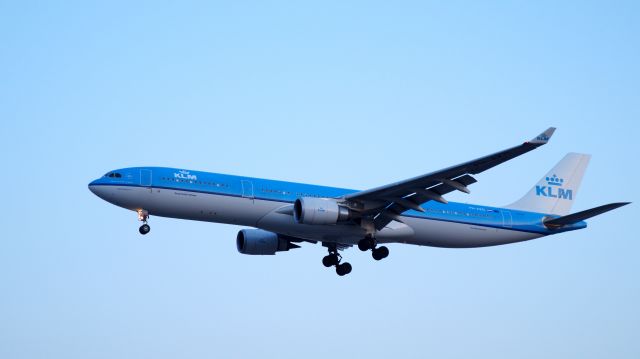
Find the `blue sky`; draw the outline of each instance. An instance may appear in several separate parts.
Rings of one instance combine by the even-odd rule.
[[[379,263],[354,248],[343,253],[354,266],[353,273],[341,279],[320,264],[323,248],[311,245],[272,257],[243,256],[235,251],[236,226],[152,218],[152,234],[141,238],[135,215],[98,199],[85,188],[88,182],[113,168],[142,165],[168,166],[364,189],[418,175],[514,145],[553,125],[559,128],[549,145],[478,176],[471,195],[451,194],[449,200],[502,206],[520,197],[565,153],[574,151],[594,154],[574,210],[622,200],[638,202],[637,169],[640,90],[640,7],[635,1],[375,2],[101,2],[19,2],[0,2],[0,146],[4,168],[0,254],[0,358],[143,358],[208,357],[323,358],[329,355],[377,358],[399,357],[484,358],[636,358],[640,356],[640,269],[636,203],[592,220],[589,229],[502,247],[461,250],[392,245],[390,257]]]

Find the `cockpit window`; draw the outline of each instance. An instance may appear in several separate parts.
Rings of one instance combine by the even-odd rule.
[[[111,173],[108,173],[104,175],[105,177],[114,178],[120,178],[123,176],[119,173],[113,172],[109,172]]]
[[[114,173],[114,177],[119,178],[120,178],[123,176],[119,173]]]

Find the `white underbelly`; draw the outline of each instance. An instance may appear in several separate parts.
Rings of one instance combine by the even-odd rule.
[[[541,237],[541,234],[514,230],[505,228],[496,228],[463,223],[436,220],[421,218],[407,217],[403,217],[403,221],[415,230],[415,235],[402,243],[439,247],[460,248],[466,248],[492,246],[523,241]]]

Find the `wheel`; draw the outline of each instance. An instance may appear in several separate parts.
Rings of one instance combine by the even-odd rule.
[[[331,255],[326,255],[328,256],[323,257],[322,262],[325,267],[330,267],[334,265],[334,260]]]
[[[383,246],[376,248],[372,251],[372,257],[376,260],[380,260],[385,258],[389,255],[389,251],[387,247]]]
[[[324,257],[323,256],[322,262],[325,267],[328,267],[333,266],[338,264],[339,260],[338,261],[338,256],[335,254],[330,254]]]
[[[336,272],[339,276],[343,276],[350,273],[352,270],[352,266],[347,262],[346,262],[336,266]]]
[[[367,238],[363,238],[365,239],[361,239],[358,243],[358,248],[362,251],[366,251],[370,249],[371,248],[370,244],[371,246],[370,240]]]
[[[150,232],[150,226],[146,223],[141,226],[140,226],[139,230],[140,234],[144,235]]]
[[[351,273],[352,269],[352,267],[350,263],[346,262],[340,265],[344,267],[345,274],[347,274]]]

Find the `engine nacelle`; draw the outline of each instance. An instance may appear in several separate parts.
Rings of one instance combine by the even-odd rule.
[[[238,251],[243,254],[254,255],[273,255],[280,251],[287,251],[292,248],[298,248],[298,246],[285,239],[279,237],[279,235],[275,233],[258,229],[243,229],[238,232],[236,242]]]
[[[335,199],[325,198],[303,197],[296,200],[294,204],[294,219],[296,223],[318,225],[330,225],[349,220],[351,216],[351,211],[346,207],[340,206]]]

